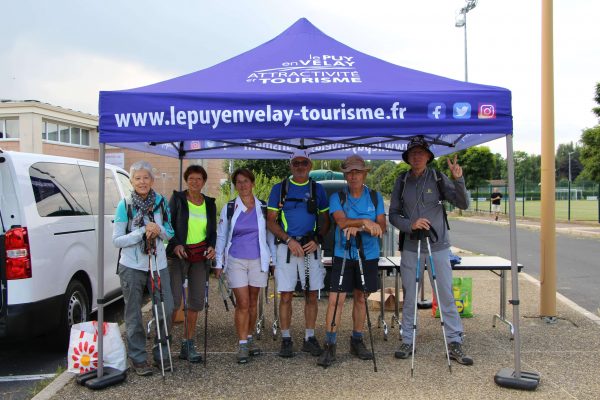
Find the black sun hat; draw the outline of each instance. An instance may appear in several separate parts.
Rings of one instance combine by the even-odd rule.
[[[406,150],[402,153],[402,157],[404,161],[408,164],[408,155],[413,148],[417,147],[421,147],[429,153],[429,157],[428,164],[435,158],[433,153],[429,149],[429,145],[423,136],[419,135],[412,138],[409,142]]]

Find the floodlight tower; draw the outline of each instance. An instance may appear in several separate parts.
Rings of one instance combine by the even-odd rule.
[[[467,13],[476,7],[478,0],[466,0],[466,5],[459,10],[458,9],[455,22],[455,26],[459,28],[464,26],[464,47],[465,69],[465,82],[468,82],[468,73],[467,50]]]

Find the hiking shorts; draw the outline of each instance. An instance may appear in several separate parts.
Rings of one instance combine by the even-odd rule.
[[[354,289],[363,290],[358,260],[353,260],[347,259],[345,264],[341,287],[342,291],[349,293],[353,291]],[[363,267],[366,290],[368,293],[372,293],[378,290],[378,266],[379,258],[375,259],[363,261]],[[330,292],[337,292],[339,287],[339,281],[343,259],[339,257],[334,257],[332,265],[331,276]]]
[[[261,259],[247,259],[235,258],[228,254],[227,261],[227,265],[226,274],[230,288],[238,288],[250,286],[259,288],[267,286],[268,272],[263,272],[261,268]]]
[[[500,212],[501,210],[501,206],[498,204],[492,204],[491,208],[492,212]]]
[[[288,247],[286,244],[279,244],[277,247],[277,263],[275,269],[275,276],[278,292],[294,292],[298,279],[300,280],[303,291],[305,288],[305,257],[297,257],[291,254],[287,263]],[[314,253],[308,254],[306,257],[309,264],[309,290],[314,291],[319,290],[324,288],[325,270],[321,262],[321,251],[318,247],[316,259]]]

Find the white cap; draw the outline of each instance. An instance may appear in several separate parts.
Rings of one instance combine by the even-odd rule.
[[[310,154],[308,150],[309,149],[295,149],[291,155],[290,158],[290,160],[294,160],[296,158],[305,158],[310,160]]]

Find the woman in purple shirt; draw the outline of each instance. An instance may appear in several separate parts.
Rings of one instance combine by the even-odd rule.
[[[257,317],[257,304],[260,288],[265,287],[267,283],[271,252],[269,246],[275,245],[273,235],[266,230],[266,220],[262,211],[261,202],[253,193],[255,178],[250,170],[244,168],[235,170],[232,176],[232,180],[238,193],[238,197],[224,206],[221,211],[217,232],[216,257],[216,274],[220,277],[221,271],[225,273],[236,298],[236,305],[234,319],[239,341],[237,363],[248,363],[249,357],[260,354],[260,350],[255,347],[252,336]]]

